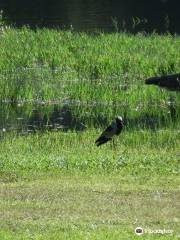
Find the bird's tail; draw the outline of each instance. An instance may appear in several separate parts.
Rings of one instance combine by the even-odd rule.
[[[160,80],[160,77],[153,77],[149,78],[145,80],[145,84],[153,84],[158,85]]]
[[[109,141],[110,139],[103,137],[101,137],[97,139],[95,143],[97,147]]]
[[[104,144],[102,142],[98,142],[96,141],[95,143],[98,148],[101,144]]]

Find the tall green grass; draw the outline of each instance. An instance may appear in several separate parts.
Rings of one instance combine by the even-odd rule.
[[[116,115],[122,115],[127,121],[127,125],[133,126],[140,122],[140,127],[146,123],[149,118],[152,123],[153,127],[166,126],[173,126],[179,122],[180,116],[180,94],[170,92],[153,87],[144,85],[144,79],[150,76],[178,72],[180,71],[180,36],[150,34],[146,36],[142,34],[132,35],[125,33],[120,33],[89,35],[85,33],[76,33],[72,31],[64,31],[43,29],[34,31],[24,26],[22,29],[2,28],[0,32],[0,97],[1,101],[8,100],[16,102],[25,101],[29,101],[33,104],[36,101],[52,104],[56,102],[63,105],[67,104],[73,116],[85,124],[93,126],[102,122],[106,123]],[[47,106],[43,111],[49,114],[54,108]],[[26,108],[29,116],[31,113]]]
[[[109,34],[99,33],[99,35],[91,36],[84,33],[77,33],[70,31],[49,30],[45,29],[33,31],[27,28],[19,29],[9,28],[5,30],[1,30],[0,53],[0,65],[1,69],[10,70],[25,67],[30,67],[45,66],[53,69],[56,68],[61,68],[64,75],[65,73],[69,77],[73,74],[73,78],[77,76],[97,78],[102,78],[108,76],[118,76],[121,74],[131,73],[133,76],[140,75],[141,79],[150,75],[157,74],[164,72],[175,71],[179,71],[180,45],[180,38],[169,35],[160,36],[156,34],[145,36],[143,34],[133,35],[125,33],[119,33]]]
[[[1,85],[1,98],[13,96],[19,98],[27,98],[36,97],[48,99],[57,98],[61,98],[62,88],[71,86],[71,80],[73,87],[78,85],[81,90],[90,91],[89,87],[94,89],[90,93],[90,98],[97,98],[101,87],[109,94],[102,94],[107,101],[113,95],[117,95],[116,91],[122,90],[115,85],[124,85],[137,84],[141,85],[146,77],[163,73],[176,72],[180,71],[180,38],[169,35],[161,36],[154,34],[147,36],[142,34],[136,35],[131,35],[124,33],[105,34],[101,33],[97,36],[93,36],[82,33],[76,33],[69,31],[50,30],[46,29],[33,31],[27,28],[19,29],[10,28],[3,31],[1,29],[0,40],[0,53]],[[22,68],[36,68],[36,71],[23,71]],[[72,88],[72,93],[77,95],[82,98],[77,90]],[[97,88],[96,92],[92,85],[92,81]],[[114,85],[115,89],[111,89]],[[110,87],[111,91],[107,91]]]

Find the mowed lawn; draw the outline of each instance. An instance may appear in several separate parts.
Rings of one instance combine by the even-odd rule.
[[[179,190],[180,182],[177,177],[145,178],[116,175],[110,174],[106,175],[100,174],[92,175],[79,174],[75,173],[71,174],[66,174],[50,173],[45,176],[40,176],[35,179],[26,179],[19,181],[2,183],[0,187],[0,206],[1,210],[0,223],[1,227],[0,234],[0,239],[140,239],[178,239],[179,233],[179,206],[180,193]],[[155,230],[164,229],[172,231],[172,234],[155,234],[145,233],[141,237],[135,235],[134,230],[139,226],[145,229]]]
[[[109,143],[99,148],[93,145],[95,137],[100,133],[90,131],[82,133],[51,133],[37,134],[26,137],[16,137],[12,135],[5,137],[0,146],[1,155],[0,190],[0,239],[129,239],[177,239],[180,235],[179,227],[180,211],[180,193],[179,162],[180,158],[179,143],[179,132],[165,131],[157,133],[146,132],[132,133],[124,132],[115,142],[115,146]],[[140,226],[146,231],[164,230],[172,232],[166,234],[145,233],[141,236],[137,236],[134,232],[135,228]]]

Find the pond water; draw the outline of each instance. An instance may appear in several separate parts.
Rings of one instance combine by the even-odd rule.
[[[143,0],[136,1],[132,0],[121,1],[117,0],[90,0],[86,1],[76,0],[78,1],[71,0],[35,1],[28,1],[20,0],[16,1],[6,0],[1,0],[0,7],[4,12],[4,16],[5,20],[15,23],[17,26],[21,26],[26,23],[32,27],[38,26],[41,27],[54,27],[67,28],[71,27],[76,30],[94,31],[96,29],[100,29],[104,31],[119,31],[126,30],[131,32],[144,31],[149,32],[156,31],[162,33],[169,31],[173,33],[180,33],[180,16],[179,14],[180,4],[179,0],[170,1],[172,0],[153,0],[149,1]]]
[[[179,113],[179,95],[175,93],[167,92],[163,90],[155,90],[152,97],[151,87],[147,87],[143,82],[138,81],[139,85],[135,83],[128,84],[128,79],[132,80],[130,76],[121,76],[121,78],[107,79],[101,85],[101,79],[73,79],[72,81],[64,79],[61,71],[40,68],[24,69],[13,72],[1,72],[1,80],[6,82],[4,90],[1,94],[9,92],[9,97],[5,97],[1,96],[0,107],[0,133],[14,131],[24,135],[38,131],[44,131],[48,130],[55,131],[63,130],[64,131],[73,130],[82,131],[90,127],[105,127],[115,116],[119,115],[123,116],[127,128],[140,130],[143,128],[157,129],[163,127],[167,127],[177,123],[180,118]],[[109,101],[108,97],[113,90],[114,94]],[[58,98],[53,98],[54,94],[56,88]],[[101,95],[106,96],[107,100],[102,100]],[[19,98],[12,98],[18,93]],[[96,90],[98,95],[93,95]],[[8,89],[8,84],[11,87]]]

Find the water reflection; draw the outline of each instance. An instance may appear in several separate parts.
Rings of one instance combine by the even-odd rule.
[[[39,131],[54,130],[52,131],[65,130],[63,131],[72,130],[83,131],[86,127],[81,121],[74,117],[71,111],[69,106],[65,104],[63,105],[59,104],[47,105],[44,105],[43,101],[41,105],[34,104],[34,105],[27,103],[23,103],[19,104],[12,104],[6,103],[0,105],[1,119],[0,117],[1,130],[2,132],[16,131],[20,134],[27,134]]]
[[[0,133],[14,131],[21,135],[25,135],[39,131],[67,131],[72,130],[79,131],[83,131],[90,127],[99,127],[106,126],[110,121],[108,116],[106,112],[107,109],[111,109],[114,113],[119,111],[120,108],[127,129],[139,129],[148,128],[156,130],[157,129],[165,126],[168,127],[172,122],[176,123],[178,120],[178,116],[176,113],[176,107],[178,107],[174,105],[174,98],[172,102],[168,102],[160,107],[165,109],[165,115],[161,115],[161,116],[143,111],[144,106],[143,103],[139,104],[134,108],[127,112],[127,106],[125,102],[115,105],[107,103],[103,103],[93,102],[88,104],[78,101],[66,101],[66,103],[52,104],[44,104],[44,101],[40,104],[35,104],[23,102],[15,104],[6,103],[0,104]],[[167,124],[167,116],[170,121]],[[89,112],[95,113],[90,116]],[[142,111],[142,114],[135,114]],[[99,108],[101,110],[99,113]]]

